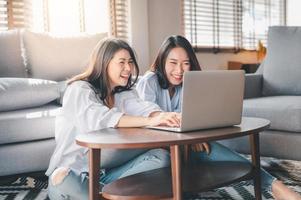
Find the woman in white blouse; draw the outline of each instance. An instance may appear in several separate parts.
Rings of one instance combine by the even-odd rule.
[[[55,133],[56,147],[50,161],[49,167],[46,173],[49,177],[48,195],[50,199],[76,199],[81,200],[88,199],[88,172],[87,149],[76,145],[75,138],[78,134],[82,134],[106,128],[127,127],[138,127],[158,125],[162,124],[172,126],[179,126],[179,114],[170,112],[168,113],[162,112],[156,104],[144,101],[139,98],[135,90],[131,89],[136,81],[139,70],[134,53],[130,46],[124,41],[117,39],[105,39],[98,44],[93,53],[87,68],[84,72],[72,78],[69,82],[63,98],[62,113],[56,118],[55,129]],[[169,153],[164,149],[139,149],[135,150],[102,150],[102,167],[100,181],[102,185],[122,177],[145,171],[169,166]],[[133,76],[137,77],[132,81]]]
[[[158,104],[163,111],[170,112],[181,112],[181,100],[183,75],[185,71],[201,70],[200,66],[192,47],[188,40],[181,36],[169,36],[163,43],[155,60],[150,69],[138,82],[136,88],[140,97],[144,100]],[[192,155],[194,162],[229,161],[234,161],[249,162],[249,161],[237,153],[222,145],[216,142],[211,142],[210,144],[206,143],[196,144],[191,146],[193,151]],[[261,171],[262,189],[270,191],[276,199],[291,200],[300,199],[300,196],[295,193],[263,169]],[[204,150],[208,153],[203,152]]]

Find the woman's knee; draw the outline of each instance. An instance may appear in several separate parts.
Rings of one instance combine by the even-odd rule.
[[[158,163],[160,166],[157,167],[161,167],[161,168],[170,166],[170,155],[169,151],[166,150],[161,148],[156,148],[158,149],[154,149],[147,151],[149,152],[146,152],[148,156],[149,159],[154,159],[159,162]]]
[[[53,185],[51,175],[49,179],[48,194],[49,198],[55,200],[68,200],[66,199],[83,200],[88,199],[88,184],[86,179],[83,179],[80,175],[76,175],[71,169],[67,175],[59,184]]]
[[[235,154],[235,155],[238,154],[229,148],[217,142],[210,142],[210,145],[211,151],[214,155],[214,153],[219,154],[225,154],[223,155],[228,154],[232,155]]]
[[[214,161],[239,161],[248,162],[248,160],[244,158],[244,157],[240,155],[236,152],[225,146],[217,142],[212,142],[210,143],[211,149],[211,154],[209,154],[208,158]]]

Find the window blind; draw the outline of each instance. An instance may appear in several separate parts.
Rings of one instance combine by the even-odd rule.
[[[1,32],[3,30],[7,30],[8,28],[8,16],[7,5],[7,1],[5,0],[0,0],[0,28]]]
[[[243,44],[245,49],[255,49],[259,40],[261,40],[266,46],[268,27],[275,25],[286,25],[286,0],[251,0],[253,1],[247,0],[243,0],[243,5],[242,3],[243,9],[243,26],[242,24],[243,30],[242,29],[243,37]]]
[[[260,39],[265,45],[268,27],[272,25],[285,25],[285,18],[286,0],[182,0],[183,4],[183,10],[184,34],[190,41],[197,51],[200,50],[211,50],[215,53],[225,49],[229,49],[234,51],[238,51],[241,49],[246,49],[251,50],[255,49]]]
[[[0,0],[0,31],[16,28],[21,28],[25,27],[37,32],[50,32],[57,35],[70,35],[82,32],[94,33],[101,32],[110,32],[115,36],[127,40],[129,36],[128,25],[128,0]]]
[[[0,0],[0,30],[5,30],[17,28],[21,28],[26,27],[27,24],[25,18],[26,13],[25,10],[25,0]]]
[[[128,27],[129,29],[128,22],[128,0],[110,0],[110,5],[111,25],[111,32],[115,37],[127,40],[129,39],[129,34]]]

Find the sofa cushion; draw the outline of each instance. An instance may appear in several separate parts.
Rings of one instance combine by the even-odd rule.
[[[0,77],[26,77],[26,71],[21,54],[20,32],[19,30],[11,30],[7,31],[0,31]]]
[[[265,97],[249,99],[244,100],[243,109],[243,115],[251,117],[259,117],[269,119],[271,123],[270,129],[275,130],[287,131],[294,132],[301,132],[301,96],[274,96],[270,97]]]
[[[82,72],[86,65],[94,48],[99,41],[107,35],[103,33],[90,35],[84,34],[72,37],[57,37],[44,33],[36,33],[25,31],[24,34],[24,38],[25,56],[30,75],[29,77],[46,79],[59,81],[64,80]]]
[[[44,105],[59,98],[60,96],[60,88],[58,83],[54,81],[51,81],[39,79],[17,78],[0,78],[0,111],[6,111],[26,108]]]
[[[263,95],[267,96],[276,95],[301,95],[301,31],[301,27],[270,27],[268,34],[268,47],[267,56],[265,60],[263,72]]]
[[[9,145],[0,145],[0,156],[1,160],[0,165],[0,176],[4,176],[16,174],[32,172],[45,171],[48,167],[50,158],[54,150],[55,146],[55,139],[49,139],[47,140],[43,140],[31,142],[17,143]],[[35,195],[27,195],[26,199],[46,199],[41,197],[41,194],[38,198],[32,197]],[[1,197],[6,194],[2,192]],[[20,187],[21,191],[23,189]],[[23,192],[26,194],[28,192]],[[12,199],[17,199],[16,197]],[[11,191],[11,189],[7,188]]]
[[[54,138],[55,121],[55,117],[60,111],[60,106],[55,104],[49,104],[41,107],[32,108],[6,112],[0,112],[0,144],[6,144],[20,142],[30,141],[49,138]]]

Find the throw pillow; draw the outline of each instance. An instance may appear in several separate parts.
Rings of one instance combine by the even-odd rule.
[[[0,78],[0,111],[7,111],[27,108],[39,106],[46,104],[59,98],[60,96],[60,88],[58,83],[54,81],[44,80],[40,79],[18,78]]]
[[[19,30],[10,30],[8,31],[0,31],[0,77],[27,77],[26,75],[26,71],[21,54],[20,32]]]
[[[30,75],[31,78],[39,78],[51,80],[60,81],[65,80],[83,71],[87,64],[91,54],[93,50],[97,43],[107,35],[106,33],[94,34],[82,34],[72,37],[56,37],[46,33],[36,33],[28,31],[24,31],[24,51],[25,58]]]
[[[265,60],[263,71],[263,95],[267,96],[280,95],[301,95],[301,31],[301,27],[277,27],[270,27],[268,34],[268,47],[267,56]]]

